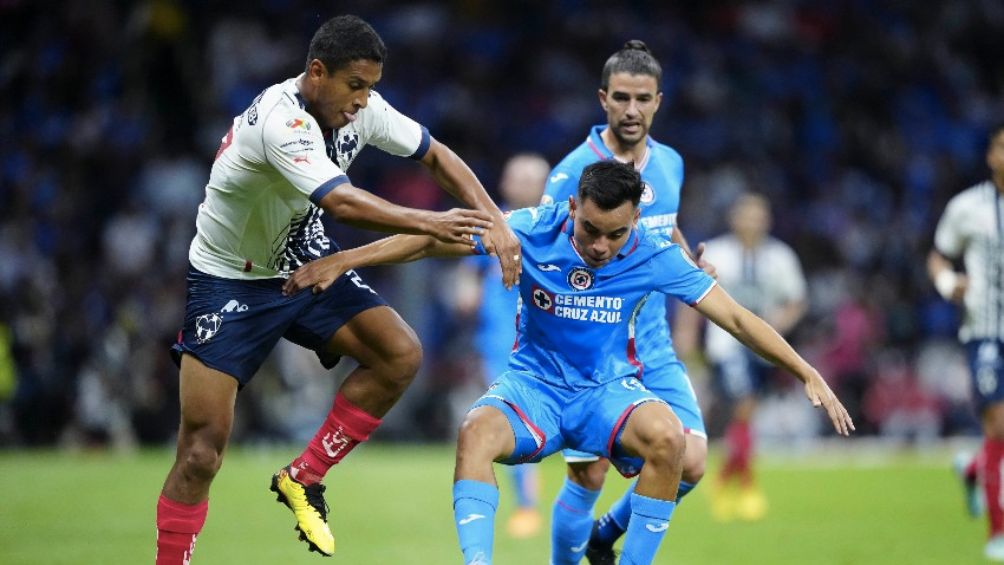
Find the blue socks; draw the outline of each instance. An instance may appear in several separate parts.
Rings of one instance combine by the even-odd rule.
[[[625,532],[631,516],[631,497],[637,482],[635,480],[620,499],[611,506],[610,510],[598,519],[596,533],[591,538],[592,542],[599,545],[613,545]],[[692,483],[681,481],[678,488],[677,503],[697,485]]]
[[[632,493],[630,497],[631,513],[620,561],[620,565],[649,565],[653,560],[668,527],[670,518],[677,502],[655,499]]]
[[[593,521],[593,508],[600,492],[587,489],[578,485],[566,478],[553,507],[552,520],[551,565],[577,565],[584,556],[586,547],[589,540]]]
[[[498,488],[492,484],[469,480],[458,480],[453,487],[454,515],[461,549],[463,553],[465,565],[491,565],[495,514],[499,498]]]

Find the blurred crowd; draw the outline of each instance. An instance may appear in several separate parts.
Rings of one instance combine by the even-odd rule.
[[[669,2],[519,1],[400,2],[337,2],[338,11],[361,15],[382,34],[390,53],[378,91],[465,158],[493,194],[502,163],[516,151],[538,151],[554,162],[585,138],[588,126],[604,121],[596,96],[602,63],[629,38],[644,39],[664,66],[663,103],[651,131],[682,154],[687,168],[679,223],[692,243],[723,232],[725,209],[738,194],[750,190],[767,194],[774,208],[775,234],[796,249],[809,279],[809,312],[791,338],[831,382],[854,414],[860,433],[922,441],[976,431],[963,355],[955,339],[958,312],[935,293],[923,269],[935,222],[950,195],[985,177],[985,132],[1004,115],[1004,4],[994,0],[918,2],[895,0]],[[303,0],[227,2],[220,0],[66,1],[0,0],[0,445],[129,445],[168,442],[177,427],[177,371],[166,354],[182,322],[188,246],[213,155],[231,120],[265,87],[301,71],[310,35],[330,14]],[[389,439],[445,438],[482,381],[471,372],[470,319],[452,314],[450,263],[432,261],[363,273],[417,330],[427,353],[422,373],[380,434]],[[327,408],[336,378],[292,346],[281,348],[239,400],[238,437],[248,440],[285,439],[311,433]],[[442,208],[454,205],[418,165],[368,150],[349,171],[354,184],[408,206]],[[767,437],[809,438],[820,428],[789,378],[779,379],[761,411],[760,431]],[[371,240],[377,235],[330,224],[330,232],[343,247]],[[690,359],[697,387],[704,390],[700,358]]]

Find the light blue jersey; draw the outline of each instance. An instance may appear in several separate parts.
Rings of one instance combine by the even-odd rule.
[[[689,304],[697,303],[716,283],[697,267],[686,254],[665,235],[639,226],[616,257],[601,268],[590,268],[574,249],[568,203],[562,203],[518,210],[509,214],[508,222],[522,242],[523,271],[519,287],[520,305],[515,346],[509,362],[509,369],[531,375],[553,386],[575,390],[592,387],[627,377],[644,378],[644,362],[637,354],[636,331],[642,307],[651,300],[663,302],[662,292]]]
[[[645,187],[640,203],[641,213],[641,223],[648,231],[670,238],[675,228],[684,174],[683,161],[680,155],[669,146],[657,142],[648,137],[646,141],[648,154],[638,167]],[[552,170],[547,182],[543,202],[563,202],[577,193],[578,183],[583,169],[594,162],[612,159],[613,155],[599,136],[608,125],[593,126],[586,141],[570,153]],[[636,338],[639,358],[643,360],[650,375],[667,366],[679,364],[672,346],[669,325],[666,320],[666,301],[660,298],[648,301],[639,315]]]

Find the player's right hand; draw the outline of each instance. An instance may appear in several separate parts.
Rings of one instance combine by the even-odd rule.
[[[826,411],[837,433],[843,436],[849,436],[855,429],[852,419],[846,409],[819,374],[815,373],[805,384],[805,393],[814,406],[818,407],[822,406]]]
[[[319,294],[328,288],[339,277],[351,268],[343,261],[344,253],[334,253],[334,254],[312,261],[298,268],[287,280],[283,286],[282,293],[286,296],[290,296],[305,288],[311,287],[314,294]]]
[[[423,230],[426,233],[445,243],[460,243],[473,247],[477,244],[473,239],[472,235],[479,235],[492,228],[494,224],[491,220],[491,216],[486,212],[470,209],[455,208],[444,212],[431,212]]]

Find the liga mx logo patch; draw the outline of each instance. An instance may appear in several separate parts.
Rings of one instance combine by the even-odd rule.
[[[593,272],[587,268],[577,267],[571,270],[568,275],[568,283],[571,288],[576,291],[583,291],[587,290],[593,286],[595,277]]]

